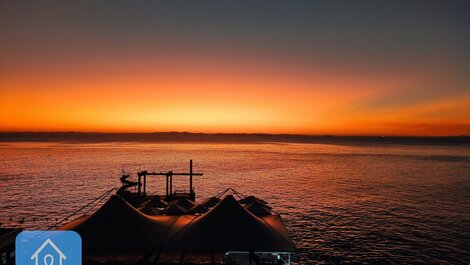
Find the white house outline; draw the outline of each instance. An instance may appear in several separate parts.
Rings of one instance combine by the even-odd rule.
[[[54,249],[60,256],[59,263],[59,265],[62,265],[62,260],[65,260],[66,258],[66,257],[58,247],[49,239],[47,239],[36,251],[31,257],[31,260],[35,259],[35,264],[38,265],[38,256],[39,254],[44,248],[47,244],[51,245]]]

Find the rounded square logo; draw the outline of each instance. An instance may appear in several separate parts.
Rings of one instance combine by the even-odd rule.
[[[82,265],[82,244],[80,235],[73,231],[24,231],[16,236],[16,265]]]

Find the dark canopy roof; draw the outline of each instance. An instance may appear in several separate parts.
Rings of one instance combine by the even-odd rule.
[[[200,205],[197,205],[191,208],[188,212],[188,214],[202,214],[207,212],[208,210],[208,208],[202,204],[198,204]]]
[[[138,208],[139,211],[147,215],[149,215],[151,216],[160,214],[161,210],[157,209],[159,208],[152,207],[147,204],[148,205]]]
[[[254,202],[250,204],[245,208],[248,210],[253,214],[259,216],[263,216],[270,215],[272,214],[269,208],[267,207],[263,204],[259,202]]]
[[[185,249],[189,251],[249,251],[292,252],[296,250],[295,246],[291,241],[262,219],[257,217],[249,212],[234,199],[230,194],[206,214],[195,220],[168,243],[168,249]]]
[[[177,205],[181,207],[186,211],[190,209],[196,205],[194,202],[186,198],[179,198],[179,199],[172,203],[170,204],[174,204]]]
[[[186,209],[176,204],[173,204],[164,209],[160,212],[161,214],[170,215],[182,215],[186,213],[187,211]]]
[[[114,195],[95,213],[87,218],[82,218],[76,221],[60,227],[59,230],[73,230],[79,233],[82,239],[84,251],[101,252],[138,251],[142,251],[154,249],[163,243],[171,227],[177,218],[171,217],[160,217],[158,221],[143,214],[138,211],[118,196]]]
[[[84,254],[112,253],[151,252],[159,249],[173,251],[245,251],[292,252],[296,249],[288,234],[282,219],[276,215],[269,215],[262,218],[256,217],[235,200],[232,196],[228,196],[205,214],[197,216],[188,214],[172,216],[161,215],[149,216],[140,212],[118,196],[113,195],[99,210],[89,217],[84,216],[59,228],[59,230],[74,230],[82,236]],[[182,210],[176,203],[167,208],[173,207],[177,209]]]
[[[274,215],[269,215],[261,217],[263,220],[265,222],[274,229],[280,234],[293,246],[295,246],[294,242],[291,239],[283,220],[280,215],[276,214]]]
[[[267,202],[252,195],[249,196],[244,198],[240,200],[239,199],[239,203],[244,204],[250,204],[256,202],[262,203],[263,204],[267,204]]]
[[[154,196],[147,204],[148,206],[158,208],[164,208],[168,206],[168,203],[167,203],[160,198],[159,196]]]
[[[216,197],[210,197],[210,198],[203,202],[202,205],[203,205],[208,208],[210,208],[216,206],[220,201],[220,199]]]

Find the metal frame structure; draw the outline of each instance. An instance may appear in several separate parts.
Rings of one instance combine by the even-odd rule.
[[[204,173],[193,173],[193,164],[191,159],[190,164],[189,173],[176,173],[172,171],[164,172],[149,172],[145,170],[137,173],[138,177],[138,193],[139,197],[143,195],[145,198],[146,194],[146,188],[147,176],[166,176],[166,192],[165,197],[168,199],[174,197],[175,193],[173,191],[173,176],[189,176],[189,191],[188,198],[194,201],[195,199],[195,194],[193,186],[193,176],[202,176]],[[141,182],[143,177],[143,183]],[[143,191],[142,189],[143,186]]]

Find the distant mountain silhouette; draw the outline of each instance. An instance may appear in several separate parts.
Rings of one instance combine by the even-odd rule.
[[[56,142],[79,143],[131,142],[189,142],[212,143],[266,143],[270,142],[281,143],[318,143],[348,145],[403,144],[410,145],[470,145],[470,136],[428,137],[390,137],[368,136],[335,136],[331,135],[315,136],[292,134],[276,134],[254,133],[250,134],[240,133],[218,133],[214,134],[181,132],[128,133],[69,132],[0,132],[0,142]]]

